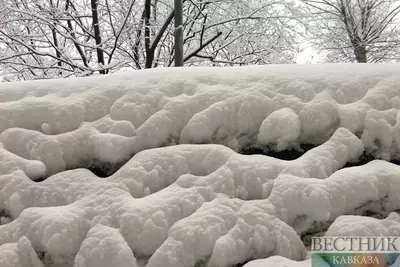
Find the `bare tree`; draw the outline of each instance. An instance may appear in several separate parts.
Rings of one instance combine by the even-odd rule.
[[[316,47],[326,52],[328,61],[339,62],[360,62],[358,63],[389,61],[397,60],[400,45],[399,18],[400,6],[398,1],[394,0],[302,0],[307,6],[312,19],[310,30],[313,37]]]
[[[290,3],[277,0],[256,1],[242,0],[232,1],[210,0],[182,0],[182,10],[184,15],[181,19],[177,18],[175,26],[174,0],[0,0],[0,69],[7,80],[36,79],[91,75],[96,73],[105,74],[122,69],[136,69],[172,66],[176,60],[188,66],[197,65],[212,65],[216,66],[294,62],[297,48],[295,27],[293,30],[293,9]],[[178,49],[174,40],[176,29],[182,32],[178,47],[183,49]]]
[[[16,79],[41,79],[46,78],[90,75],[96,72],[106,74],[112,69],[126,66],[125,58],[122,54],[123,37],[128,37],[128,30],[133,28],[136,24],[129,24],[137,18],[134,8],[136,1],[132,1],[86,0],[82,1],[70,0],[52,0],[48,1],[34,0],[0,0],[0,44],[6,48],[0,52],[0,65],[8,74]]]

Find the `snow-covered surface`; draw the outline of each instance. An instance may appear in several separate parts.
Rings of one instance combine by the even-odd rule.
[[[348,215],[339,217],[330,227],[326,233],[327,236],[381,236],[400,236],[400,214],[392,212],[384,219],[380,220],[375,218],[367,217],[352,216]]]
[[[244,267],[295,267],[293,266],[300,267],[310,267],[311,265],[311,260],[299,261],[293,261],[283,257],[279,256],[272,256],[266,259],[254,260],[244,265]],[[325,266],[323,261],[317,265],[315,263],[315,266],[322,267],[330,267],[326,262]]]
[[[315,230],[318,225],[330,225],[326,235],[399,235],[399,214],[390,212],[400,210],[400,166],[379,159],[362,166],[342,169],[348,162],[356,162],[363,153],[386,160],[400,159],[400,65],[347,65],[267,66],[263,67],[168,69],[131,72],[77,79],[0,84],[0,266],[105,267],[117,266],[180,267],[200,266],[229,267],[245,263],[247,267],[300,267],[311,266],[306,247],[300,237]],[[261,155],[242,155],[237,153],[248,147],[277,150],[299,149],[302,144],[317,145],[296,160],[287,161]],[[96,166],[118,166],[127,162],[108,178],[99,178],[86,168]],[[380,220],[357,215],[366,210],[372,211],[387,219]]]

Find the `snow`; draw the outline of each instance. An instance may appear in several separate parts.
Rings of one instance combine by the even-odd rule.
[[[386,218],[381,220],[376,218],[356,216],[352,215],[341,216],[335,220],[335,222],[331,225],[326,233],[327,236],[378,236],[400,236],[400,215],[394,212],[389,214]]]
[[[0,266],[103,267],[115,266],[180,267],[192,266],[229,267],[247,263],[243,266],[305,267],[311,265],[306,246],[299,236],[314,231],[317,225],[329,225],[326,235],[399,235],[400,183],[400,167],[387,161],[376,160],[357,167],[343,168],[348,162],[356,162],[364,152],[379,159],[400,160],[400,67],[396,65],[356,65],[269,66],[226,68],[163,69],[121,73],[105,76],[63,80],[10,83],[0,83]],[[238,153],[249,147],[280,151],[290,149],[300,150],[305,143],[317,146],[295,160],[287,161],[263,155],[245,155]],[[88,169],[98,166],[118,166],[118,171],[101,179]],[[365,210],[373,211],[384,219],[360,216]]]
[[[238,150],[249,145],[270,146],[278,150],[294,147],[298,144],[308,142],[318,145],[327,140],[337,128],[344,127],[361,137],[367,150],[375,156],[386,159],[398,158],[400,147],[400,138],[397,130],[400,126],[397,115],[400,104],[398,84],[397,65],[312,65],[308,66],[276,66],[218,69],[196,68],[196,70],[154,70],[137,73],[131,72],[116,74],[111,77],[93,77],[82,79],[70,79],[68,83],[53,81],[14,83],[4,83],[0,85],[0,140],[8,151],[28,159],[39,160],[45,163],[48,175],[67,169],[79,167],[79,162],[100,160],[107,163],[113,163],[127,159],[141,150],[180,143],[220,143]],[[81,152],[76,151],[70,157],[65,142],[72,146],[82,147]],[[268,133],[272,124],[277,124],[275,132]],[[123,149],[123,153],[115,152],[114,146]],[[93,147],[98,149],[93,153],[85,153]],[[291,130],[284,131],[290,124]],[[45,159],[51,155],[52,159]]]
[[[283,257],[279,256],[273,256],[266,259],[256,260],[250,262],[244,265],[244,267],[310,267],[311,265],[311,260],[307,260],[298,262],[299,261],[293,261]],[[331,266],[323,261],[320,262],[318,262],[318,265],[314,264],[319,267],[327,267]]]
[[[33,160],[28,160],[10,152],[8,150],[4,149],[2,144],[0,142],[0,175],[5,174],[12,173],[13,171],[22,170],[30,177],[34,180],[44,176],[46,171],[46,166],[41,161]]]
[[[37,171],[32,176],[28,174],[33,179],[39,175],[35,174],[44,172],[50,175],[65,170],[82,166],[82,163],[94,160],[109,163],[117,163],[122,161],[128,159],[132,152],[132,138],[112,133],[110,131],[118,131],[122,133],[129,134],[129,128],[119,127],[127,124],[117,124],[109,128],[109,132],[103,133],[99,132],[96,128],[85,123],[83,126],[73,132],[69,132],[57,135],[47,135],[37,131],[18,128],[11,128],[4,131],[0,137],[0,141],[8,152],[14,154],[14,158],[21,157],[29,159],[33,162],[39,161],[44,163],[45,167],[38,166],[31,171]]]
[[[17,266],[24,267],[45,267],[39,259],[30,242],[27,237],[23,236],[16,243],[12,243],[4,244],[0,246],[0,265],[3,267],[13,267]]]
[[[288,108],[284,108],[271,113],[264,121],[263,121],[259,130],[258,136],[257,140],[259,144],[266,145],[276,144],[276,150],[281,151],[290,148],[290,144],[293,143],[299,139],[301,132],[301,123],[298,116],[292,109]]]
[[[89,231],[86,238],[82,243],[81,247],[76,257],[74,266],[79,267],[115,266],[124,267],[135,267],[137,266],[135,257],[129,247],[117,229],[111,228],[98,224]]]

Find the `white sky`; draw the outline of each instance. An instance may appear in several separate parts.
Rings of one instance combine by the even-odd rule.
[[[298,53],[297,56],[296,63],[299,64],[315,64],[320,63],[320,61],[321,57],[318,55],[316,51],[312,49],[312,47],[308,46],[310,47],[305,48],[302,52]]]

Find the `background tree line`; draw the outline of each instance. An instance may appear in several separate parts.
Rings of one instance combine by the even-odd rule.
[[[315,47],[325,52],[327,62],[355,62],[364,63],[369,62],[373,63],[398,61],[400,58],[399,52],[400,38],[399,24],[400,0],[303,0],[306,5],[306,11],[309,16],[308,25],[311,38]]]
[[[291,1],[269,0],[183,0],[183,15],[182,26],[177,29],[183,31],[183,61],[186,66],[198,65],[213,66],[283,63],[294,63],[301,44],[305,40],[319,52],[326,56],[326,61],[341,62],[377,62],[397,60],[399,50],[398,17],[400,10],[397,0],[295,0]],[[0,0],[0,69],[5,80],[20,80],[91,75],[95,73],[104,74],[123,69],[137,69],[173,66],[176,53],[174,42],[174,0]]]

